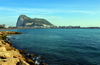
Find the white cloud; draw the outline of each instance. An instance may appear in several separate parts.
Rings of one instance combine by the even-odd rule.
[[[69,11],[72,13],[86,13],[91,14],[95,14],[97,12],[87,11]]]
[[[51,11],[46,9],[36,8],[10,8],[0,7],[0,10],[9,11],[17,13],[34,13],[45,14],[49,14],[53,12]]]
[[[94,14],[98,13],[100,12],[94,11],[80,11],[78,10],[74,11],[65,9],[67,10],[65,10],[61,9],[63,10],[56,9],[52,9],[38,8],[12,8],[0,7],[0,10],[7,11],[9,11],[13,13],[16,13],[23,14],[21,13],[26,14],[28,13],[31,14],[29,13],[34,14],[47,14],[60,13],[81,13]]]

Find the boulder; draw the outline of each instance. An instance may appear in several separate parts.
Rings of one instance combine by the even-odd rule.
[[[0,52],[2,52],[7,51],[5,47],[0,47]]]
[[[26,62],[27,62],[31,65],[35,65],[35,62],[33,60],[29,59],[27,59]]]
[[[31,58],[36,56],[34,54],[30,54],[29,57]]]
[[[0,47],[3,46],[5,45],[1,42],[3,41],[0,41]]]
[[[12,58],[16,57],[21,58],[23,59],[22,55],[19,53],[15,51],[3,51],[5,52],[0,52],[0,58]]]
[[[30,65],[28,63],[24,61],[17,58],[9,58],[7,59],[0,59],[0,65]]]
[[[6,59],[0,59],[0,65],[17,65],[18,61],[19,62],[21,61],[17,58],[10,58]]]
[[[27,54],[27,51],[23,50],[19,50],[20,53],[23,54]]]
[[[17,65],[30,65],[26,62],[21,60],[21,61],[16,64]]]
[[[10,44],[11,47],[12,45],[13,44],[9,41],[3,41],[6,43]]]

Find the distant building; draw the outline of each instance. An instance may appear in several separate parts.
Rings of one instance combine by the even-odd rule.
[[[14,26],[10,26],[7,28],[17,28]]]
[[[6,25],[4,24],[2,25],[0,25],[0,28],[6,28]]]
[[[98,27],[89,27],[87,28],[96,29],[100,27]]]
[[[67,26],[67,28],[82,28],[79,26]]]

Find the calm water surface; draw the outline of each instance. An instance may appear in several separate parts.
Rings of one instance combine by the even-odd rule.
[[[12,31],[16,31],[24,33],[22,34],[18,35],[14,35],[10,36],[15,38],[16,39],[11,39],[11,43],[12,41],[13,43],[16,47],[20,49],[24,49],[31,53],[38,55],[41,55],[43,59],[45,59],[48,64],[51,65],[100,65],[100,29],[17,29],[15,30],[9,30]]]

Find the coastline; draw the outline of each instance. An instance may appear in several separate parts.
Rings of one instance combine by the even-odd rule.
[[[40,56],[37,57],[33,54],[31,54],[27,52],[24,50],[19,50],[13,47],[11,42],[9,40],[11,39],[5,40],[3,39],[6,39],[7,35],[10,34],[22,34],[19,32],[5,31],[0,31],[0,65],[47,65],[47,64],[43,62],[39,62],[40,60]]]
[[[100,29],[100,27],[97,28],[93,27],[88,27],[76,28],[60,28],[52,27],[48,28],[50,27],[45,28],[39,27],[26,27],[18,28],[14,27],[16,28],[0,28],[0,30],[7,30],[20,29]]]

